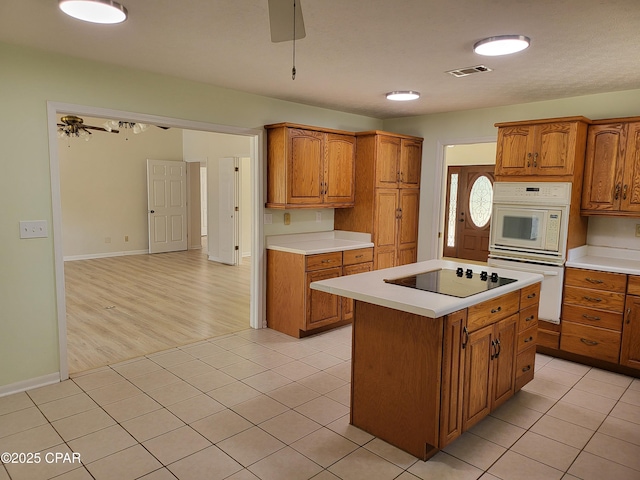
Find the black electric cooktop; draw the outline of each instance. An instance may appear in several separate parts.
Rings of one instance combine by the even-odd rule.
[[[512,283],[517,281],[514,279],[501,277],[496,273],[490,273],[483,271],[480,273],[474,273],[470,268],[465,271],[461,268],[455,270],[449,269],[439,269],[400,278],[383,280],[387,283],[393,284],[430,292],[462,298],[467,297]]]

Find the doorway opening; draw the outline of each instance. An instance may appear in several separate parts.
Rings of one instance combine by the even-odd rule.
[[[263,182],[262,178],[261,157],[262,131],[197,122],[104,109],[67,104],[48,102],[48,109],[53,221],[57,304],[58,302],[58,319],[60,362],[60,376],[62,380],[68,378],[69,370],[67,355],[68,344],[67,331],[63,238],[60,161],[57,146],[56,120],[58,115],[63,113],[143,123],[190,131],[220,133],[246,137],[250,144],[249,160],[250,166],[251,200],[251,238],[249,270],[250,286],[249,325],[254,328],[264,327],[264,299],[261,290],[264,268],[260,253],[264,248],[262,225],[259,221],[263,213],[263,206],[259,200],[262,196]],[[202,235],[202,222],[198,221],[197,234]],[[195,214],[199,221],[202,212],[200,212]]]
[[[490,222],[496,148],[495,141],[478,143],[451,143],[443,146],[443,164],[438,251],[438,257],[463,260],[468,263],[487,263]]]

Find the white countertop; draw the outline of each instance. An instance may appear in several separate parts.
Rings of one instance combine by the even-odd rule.
[[[317,290],[359,300],[373,304],[432,318],[436,318],[542,281],[543,275],[505,269],[440,260],[431,260],[397,267],[319,281],[311,283],[311,288]],[[464,298],[438,294],[386,283],[383,279],[392,279],[443,268],[456,269],[457,267],[470,268],[478,276],[481,271],[496,272],[501,276],[516,279],[516,282]]]
[[[640,251],[627,249],[593,246],[589,245],[570,250],[565,266],[592,270],[635,275],[640,275]]]
[[[353,232],[336,230],[332,231],[295,234],[270,236],[266,237],[266,249],[276,250],[306,255],[373,247],[374,245],[371,241],[371,235],[367,233]]]

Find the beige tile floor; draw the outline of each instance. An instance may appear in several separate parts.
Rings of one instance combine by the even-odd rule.
[[[640,380],[541,355],[536,358],[536,378],[515,397],[426,463],[356,428],[349,425],[350,326],[298,341],[270,330],[248,330],[75,375],[69,381],[0,398],[0,452],[40,452],[39,464],[0,464],[0,480],[33,480],[53,478],[61,480],[103,479],[187,480],[304,479],[435,479],[468,480],[640,479]],[[64,454],[79,454],[81,462],[47,462]]]

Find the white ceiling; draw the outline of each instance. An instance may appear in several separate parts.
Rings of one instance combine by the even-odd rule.
[[[1,0],[0,5],[0,41],[161,73],[280,99],[381,118],[387,118],[515,104],[640,88],[640,0],[301,0],[307,36],[296,42],[296,80],[291,80],[292,42],[271,43],[267,0],[120,0],[130,12],[128,21],[114,26],[88,24],[68,17],[58,10],[57,0]],[[503,34],[523,34],[533,39],[529,50],[506,57],[482,57],[472,52],[473,43],[483,38]],[[423,97],[415,102],[392,103],[383,97],[386,91],[408,89],[420,91]],[[448,75],[445,71],[483,64],[494,71],[458,78]]]

